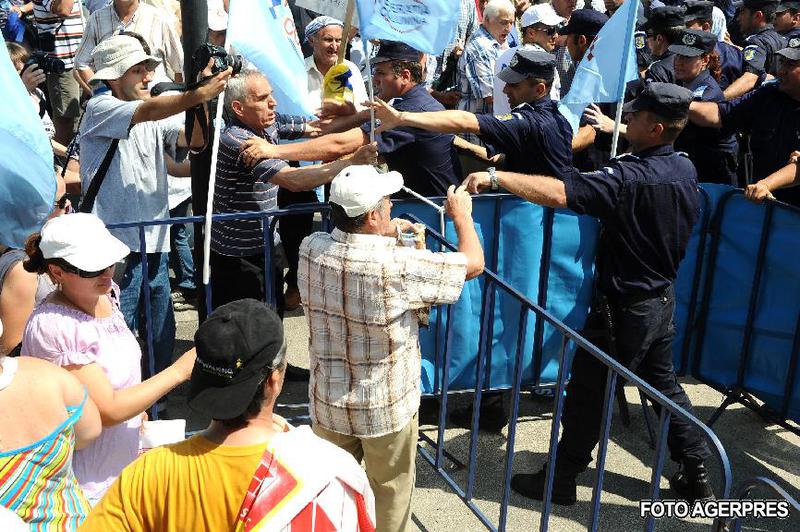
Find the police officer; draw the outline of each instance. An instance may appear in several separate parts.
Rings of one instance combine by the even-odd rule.
[[[726,98],[730,100],[742,95],[763,83],[767,78],[767,74],[776,76],[778,68],[778,60],[775,53],[786,45],[785,39],[774,30],[773,25],[779,0],[744,0],[742,7],[737,17],[737,22],[743,34],[747,35],[743,52],[744,63],[743,74],[724,91]]]
[[[550,87],[554,78],[555,66],[555,57],[547,52],[530,49],[518,49],[508,66],[497,75],[507,84],[504,89],[513,111],[509,114],[497,116],[455,110],[415,113],[400,112],[378,99],[373,105],[376,111],[376,118],[381,120],[380,132],[399,127],[407,127],[442,133],[471,133],[479,136],[487,146],[487,155],[505,154],[504,167],[514,172],[543,173],[559,176],[570,172],[572,168],[572,130],[566,119],[558,112],[556,102],[550,98]]]
[[[398,127],[408,127],[443,133],[474,133],[485,143],[488,157],[504,153],[504,167],[510,171],[533,174],[542,173],[558,177],[572,173],[572,128],[558,111],[556,102],[550,98],[551,85],[555,74],[555,57],[543,51],[519,48],[506,67],[498,75],[506,84],[504,88],[512,109],[510,114],[495,116],[456,110],[422,113],[402,113],[377,99],[373,105],[381,124],[380,131]],[[497,433],[508,423],[502,402],[502,392],[484,394],[481,406],[480,429]],[[451,421],[460,426],[471,426],[471,409],[460,409],[451,413]]]
[[[716,36],[710,32],[686,29],[682,35],[679,42],[670,46],[669,50],[675,54],[674,64],[677,83],[693,92],[693,101],[716,102],[725,101],[724,95],[712,73],[712,68],[716,69],[715,75],[719,75],[719,64],[713,64],[716,59],[715,48],[717,44]],[[698,171],[699,181],[726,184],[736,186],[738,182],[736,170],[737,166],[737,143],[733,134],[713,128],[704,128],[694,124],[688,124],[674,143],[675,150],[686,152]]]
[[[684,27],[684,8],[677,6],[661,6],[652,9],[644,26],[646,34],[646,41],[655,62],[651,64],[645,77],[646,82],[655,81],[669,83],[674,83],[675,79],[674,74],[673,55],[669,50],[669,46],[677,41]]]
[[[598,278],[597,295],[586,329],[596,329],[598,317],[610,314],[610,337],[614,338],[613,356],[658,390],[682,407],[691,411],[691,403],[677,380],[672,367],[673,315],[675,303],[673,284],[693,226],[699,215],[699,199],[695,168],[685,156],[674,151],[672,143],[685,125],[692,92],[676,85],[654,82],[647,85],[635,100],[625,105],[628,137],[634,153],[616,158],[600,171],[585,173],[574,172],[560,179],[500,172],[494,177],[499,186],[522,197],[548,207],[570,208],[578,213],[599,217],[602,225],[597,262]],[[607,367],[585,351],[577,351],[573,361],[562,420],[563,430],[558,450],[552,501],[557,504],[574,504],[576,497],[576,476],[589,465],[593,448],[598,442]],[[668,443],[672,459],[681,463],[681,468],[669,481],[678,496],[692,501],[712,497],[704,462],[710,455],[706,442],[697,430],[677,416],[670,416]],[[546,474],[544,468],[536,474],[515,474],[511,484],[517,493],[536,499],[543,499]],[[470,193],[490,188],[492,179],[484,172],[469,175],[465,183]]]
[[[744,59],[741,49],[725,41],[717,41],[716,46],[721,68],[721,76],[717,83],[723,91],[734,81],[742,76]],[[711,32],[714,3],[705,0],[686,0],[685,24],[686,28]]]
[[[800,1],[796,0],[783,0],[778,6],[776,10],[776,16],[774,24],[774,29],[787,40],[796,37],[800,37]]]
[[[767,82],[757,89],[733,101],[716,103],[704,102],[692,102],[690,109],[690,120],[697,125],[747,133],[751,134],[751,146],[753,158],[753,181],[762,180],[784,167],[792,152],[800,147],[800,38],[790,39],[789,46],[778,51],[779,62],[778,79]],[[780,190],[776,195],[779,199],[800,206],[800,195],[796,189]]]

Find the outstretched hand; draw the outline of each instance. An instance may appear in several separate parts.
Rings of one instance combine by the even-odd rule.
[[[374,110],[376,119],[380,120],[381,124],[375,131],[375,133],[380,133],[398,127],[402,122],[402,113],[378,98],[373,101],[366,101],[363,105]]]

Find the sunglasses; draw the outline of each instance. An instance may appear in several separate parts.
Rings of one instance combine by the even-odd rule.
[[[552,36],[556,34],[558,29],[557,27],[549,26],[535,26],[533,31],[541,32],[549,36]]]
[[[86,279],[90,279],[98,277],[107,271],[111,266],[110,266],[98,271],[86,271],[73,266],[67,263],[64,263],[60,265],[63,270],[67,272],[75,274],[82,278]]]

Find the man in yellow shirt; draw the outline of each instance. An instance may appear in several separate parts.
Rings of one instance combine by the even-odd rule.
[[[243,299],[218,307],[200,327],[195,336],[197,358],[189,386],[189,406],[213,419],[206,430],[182,442],[148,451],[125,469],[79,529],[83,530],[145,531],[196,531],[245,530],[266,526],[272,529],[311,529],[312,520],[327,525],[326,530],[375,530],[374,500],[366,475],[350,454],[314,435],[308,427],[294,428],[272,411],[282,387],[286,364],[282,322],[276,313],[257,300]]]

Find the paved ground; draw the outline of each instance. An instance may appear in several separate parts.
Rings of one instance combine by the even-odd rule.
[[[794,496],[800,500],[800,437],[774,425],[767,425],[754,413],[743,407],[734,406],[728,409],[714,427],[733,465],[734,486],[751,477],[762,475],[775,479]],[[618,531],[640,530],[644,523],[638,516],[638,500],[647,497],[653,453],[648,444],[636,389],[628,388],[627,394],[631,407],[632,424],[625,429],[615,414],[608,454],[599,530]],[[418,456],[416,491],[413,505],[414,523],[419,530],[436,531],[483,530],[481,524],[426,461]],[[527,396],[521,401],[521,418],[517,430],[514,472],[536,471],[546,458],[552,415],[552,403]],[[507,431],[501,436],[480,435],[475,499],[478,507],[497,525],[499,515]],[[560,531],[585,530],[588,525],[595,471],[591,468],[579,477],[578,503],[571,507],[554,507],[549,530]],[[517,531],[539,530],[541,504],[511,494],[507,529]],[[285,319],[290,361],[295,365],[308,368],[307,331],[304,318],[299,312]],[[681,379],[701,419],[707,419],[722,400],[721,394],[691,379]],[[448,429],[445,434],[446,449],[460,460],[466,461],[469,445],[469,432],[459,429]],[[203,428],[207,422],[190,414],[184,406],[183,390],[179,389],[171,395],[168,405],[168,417],[189,416],[188,430]],[[188,349],[197,323],[196,313],[189,311],[177,312],[178,328],[178,350]],[[785,531],[800,531],[800,514],[783,521],[747,521],[744,530]],[[656,530],[688,532],[708,530],[710,521],[698,520],[660,520]],[[284,404],[307,403],[307,385],[287,381],[279,403]],[[466,473],[448,464],[447,469],[461,486],[465,485]],[[279,413],[288,417],[305,411],[281,407]],[[718,465],[711,465],[712,477],[719,484]],[[661,485],[665,497],[669,496],[667,480],[663,477]],[[424,426],[425,432],[435,439],[436,429]],[[460,397],[451,402],[456,406],[467,401],[467,397]],[[668,464],[664,473],[671,474],[675,466]]]

